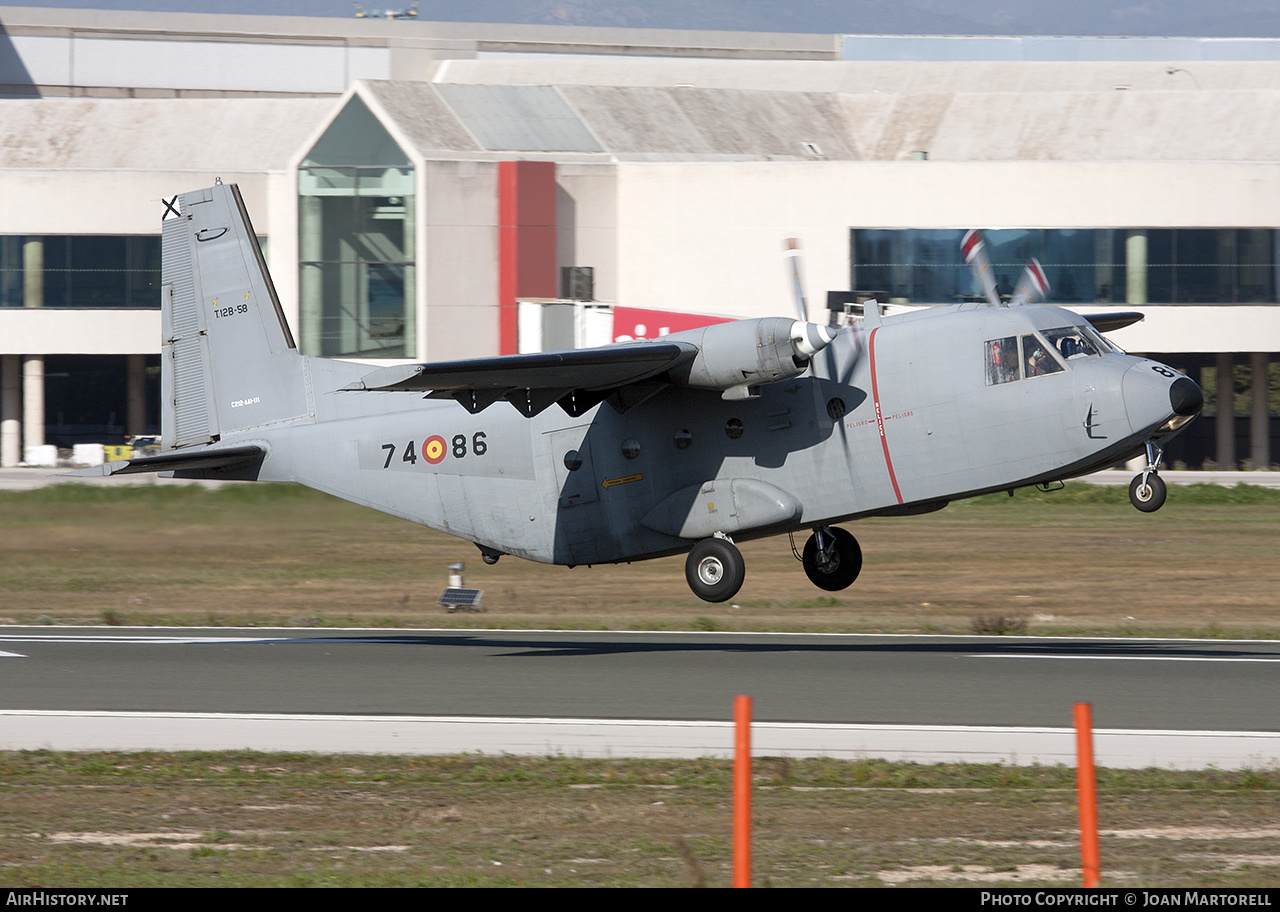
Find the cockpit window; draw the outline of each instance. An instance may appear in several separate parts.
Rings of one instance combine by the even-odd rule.
[[[1009,337],[989,341],[985,344],[986,358],[987,385],[995,385],[1020,380],[1018,347],[1016,337]]]
[[[1054,347],[1064,360],[1070,361],[1079,358],[1099,355],[1100,351],[1095,344],[1080,327],[1067,327],[1056,329],[1046,330],[1044,334],[1049,343]]]
[[[1023,364],[1025,376],[1029,378],[1063,371],[1065,369],[1049,351],[1049,346],[1037,336],[1032,334],[1026,334],[1022,336]]]
[[[1082,327],[1083,334],[1094,342],[1100,352],[1111,352],[1124,354],[1123,350],[1111,340],[1099,332],[1092,326]]]

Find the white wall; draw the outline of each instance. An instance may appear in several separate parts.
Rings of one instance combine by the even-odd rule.
[[[555,173],[559,192],[557,249],[559,266],[584,266],[593,268],[594,296],[597,301],[616,301],[618,274],[618,189],[616,165],[576,164],[559,164]]]
[[[298,322],[297,223],[295,177],[288,173],[216,175],[192,172],[0,170],[0,234],[60,234],[159,235],[164,199],[212,184],[216,177],[239,184],[257,234],[267,237],[268,266],[296,338]],[[102,311],[49,308],[0,308],[0,351],[15,353],[154,353],[159,351],[159,311]]]
[[[1280,163],[961,163],[895,162],[624,163],[618,165],[618,304],[751,317],[791,313],[790,295],[781,255],[784,238],[800,237],[810,306],[823,306],[826,291],[849,288],[849,228],[1164,227],[1273,227],[1280,216]],[[1197,341],[1200,350],[1280,350],[1280,330],[1270,319],[1251,327],[1241,322],[1242,335],[1219,347]],[[1189,311],[1175,325],[1189,327],[1194,318]],[[1207,308],[1214,314],[1245,308]],[[1177,350],[1162,342],[1149,350]],[[1147,344],[1121,343],[1140,351]]]
[[[473,162],[427,161],[419,166],[417,205],[424,230],[418,241],[418,357],[431,361],[494,355],[498,349],[498,191],[496,162]]]
[[[159,310],[113,310],[91,311],[61,308],[30,308],[9,307],[0,309],[0,354],[158,354],[161,346],[161,322]]]
[[[1143,321],[1107,335],[1122,348],[1131,352],[1227,352],[1280,351],[1280,306],[1184,306],[1141,305],[1131,308],[1146,314]],[[1071,307],[1081,313],[1125,310],[1123,304],[1109,307]]]
[[[159,234],[164,200],[183,192],[212,185],[218,176],[226,183],[239,183],[258,233],[270,236],[272,215],[269,184],[286,176],[260,173],[120,170],[98,171],[0,169],[0,234],[102,234],[106,235]]]

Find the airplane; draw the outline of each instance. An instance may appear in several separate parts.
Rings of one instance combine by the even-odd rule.
[[[302,355],[297,350],[237,186],[218,183],[167,202],[162,225],[162,452],[73,472],[85,476],[157,471],[175,477],[294,482],[472,541],[490,565],[504,555],[569,566],[615,563],[686,553],[686,582],[700,599],[720,603],[738,594],[746,569],[736,542],[787,533],[810,581],[827,592],[845,589],[860,575],[863,554],[854,536],[835,524],[867,517],[925,515],[959,498],[1061,482],[1146,453],[1146,465],[1129,486],[1130,501],[1141,511],[1159,510],[1167,495],[1159,474],[1163,443],[1202,410],[1204,394],[1190,378],[1156,361],[1124,354],[1102,334],[1142,318],[1137,312],[1083,316],[1039,304],[1048,287],[1034,260],[1008,302],[999,296],[980,233],[966,234],[962,250],[984,289],[984,299],[884,316],[875,302],[849,327],[809,322],[796,243],[787,244],[797,317],[748,319],[598,348],[380,367]],[[810,532],[801,550],[793,535]]]
[[[353,3],[356,9],[355,18],[383,18],[387,19],[416,18],[418,13],[419,0],[414,0],[411,6],[406,8],[381,10],[375,9],[366,10],[358,3]]]

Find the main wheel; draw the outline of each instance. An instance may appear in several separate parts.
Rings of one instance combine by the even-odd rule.
[[[1129,486],[1129,498],[1133,506],[1143,512],[1154,512],[1160,509],[1166,500],[1167,486],[1157,474],[1148,475],[1145,485],[1141,475],[1135,476]]]
[[[699,541],[691,550],[686,561],[686,579],[694,594],[707,602],[723,602],[733,597],[739,590],[745,578],[745,563],[739,551],[733,543],[719,538],[710,538]]]
[[[832,527],[823,534],[831,539],[825,552],[819,550],[816,534],[810,536],[803,549],[802,561],[807,576],[817,587],[830,591],[844,590],[856,580],[862,567],[862,552],[855,538],[844,529]]]

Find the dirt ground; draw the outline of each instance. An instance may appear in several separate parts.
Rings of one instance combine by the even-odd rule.
[[[0,755],[0,877],[10,886],[658,886],[728,886],[733,878],[731,765],[720,761],[651,761],[443,757],[314,757],[241,753],[68,755],[39,753]],[[763,759],[754,763],[752,866],[755,886],[1079,886],[1081,878],[1074,770]],[[1108,771],[1099,778],[1099,820],[1103,886],[1280,886],[1280,779],[1276,773]]]

